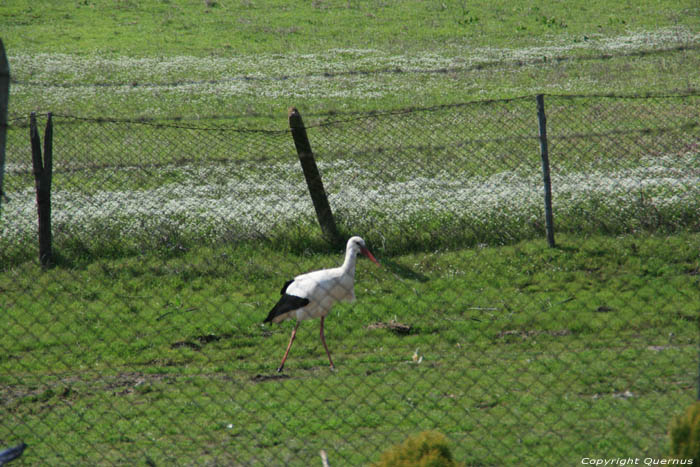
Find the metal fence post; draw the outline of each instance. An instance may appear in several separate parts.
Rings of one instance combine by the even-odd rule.
[[[324,234],[333,244],[342,244],[326,194],[320,174],[314,158],[301,115],[295,107],[291,107],[288,112],[289,124],[294,142],[316,213],[319,223]]]
[[[547,240],[550,247],[555,247],[552,205],[552,200],[551,183],[546,126],[546,117],[544,105],[544,95],[539,93],[536,97],[538,111],[539,131],[539,135],[541,154],[543,179],[544,183],[545,219]]]
[[[0,219],[2,215],[2,203],[4,196],[3,184],[5,163],[5,152],[7,132],[7,124],[9,97],[10,77],[9,64],[1,38],[0,40]]]

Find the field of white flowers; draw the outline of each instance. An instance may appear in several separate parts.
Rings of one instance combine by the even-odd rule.
[[[92,193],[55,189],[52,200],[54,239],[58,245],[77,241],[96,249],[109,248],[124,242],[134,247],[211,242],[263,237],[276,237],[317,231],[313,207],[298,162],[289,163],[196,165],[171,167],[184,181],[141,190],[102,190]],[[408,164],[383,167],[351,160],[339,159],[319,163],[332,208],[341,227],[347,231],[360,232],[385,251],[424,241],[445,245],[451,242],[497,244],[541,236],[544,228],[542,177],[539,172],[505,171],[489,176],[464,177],[448,169],[426,175],[419,166]],[[698,226],[697,212],[700,208],[700,151],[646,158],[634,168],[552,174],[554,218],[557,232],[623,233],[647,229],[668,231]],[[26,189],[11,194],[12,201],[4,205],[0,236],[4,248],[12,249],[35,238],[37,226],[34,189]]]
[[[56,246],[78,243],[94,251],[245,239],[317,235],[319,230],[303,177],[278,107],[301,101],[311,108],[312,143],[336,219],[345,233],[358,232],[387,251],[427,242],[432,245],[500,244],[544,235],[543,190],[537,155],[535,98],[461,107],[453,113],[422,112],[406,118],[399,112],[383,120],[364,119],[362,107],[402,104],[404,95],[416,106],[423,101],[454,104],[459,96],[498,92],[513,95],[538,92],[580,91],[590,78],[571,80],[565,66],[549,70],[562,75],[544,84],[510,77],[526,74],[548,57],[580,67],[599,66],[595,58],[603,54],[654,56],[654,52],[695,45],[700,39],[697,32],[680,26],[607,37],[594,35],[573,43],[570,37],[548,40],[544,46],[516,48],[451,48],[406,54],[368,48],[332,48],[322,53],[207,56],[132,57],[9,52],[13,75],[11,116],[16,109],[42,109],[82,116],[101,114],[113,119],[126,114],[132,124],[93,125],[94,132],[56,129],[52,224]],[[555,230],[559,231],[613,233],[698,228],[699,189],[696,98],[665,103],[658,101],[548,101],[550,136],[560,139],[552,173]],[[11,201],[3,203],[0,230],[0,256],[25,256],[37,233],[36,206],[24,128],[10,134],[5,189]],[[190,122],[231,111],[237,126],[260,126],[280,131],[274,137],[245,133],[191,130],[138,125],[138,118],[155,119],[181,114]],[[345,108],[358,121],[350,126],[326,121]],[[665,126],[672,129],[659,143],[653,132]],[[623,77],[633,87],[635,79],[648,79],[648,74]],[[610,89],[603,76],[594,89]],[[63,120],[77,128],[81,119]],[[617,136],[619,130],[634,132],[632,136]],[[236,119],[254,117],[240,125]]]
[[[360,102],[369,103],[384,99],[391,106],[402,96],[411,96],[411,101],[426,105],[470,98],[487,98],[495,94],[511,96],[541,92],[581,92],[585,89],[619,90],[622,84],[643,90],[649,83],[652,70],[644,74],[620,74],[617,78],[602,70],[592,70],[585,78],[569,79],[568,74],[576,71],[552,70],[552,76],[533,82],[524,76],[541,66],[543,58],[565,63],[578,56],[600,57],[609,54],[651,54],[655,51],[690,46],[700,42],[700,34],[685,27],[669,27],[651,31],[631,31],[627,34],[611,37],[594,35],[573,43],[570,37],[549,39],[549,44],[535,47],[509,48],[452,46],[439,50],[403,54],[368,48],[334,48],[321,53],[305,53],[233,54],[229,57],[137,57],[93,55],[8,53],[13,75],[11,114],[21,113],[27,109],[58,112],[70,112],[85,108],[90,116],[190,116],[214,108],[219,113],[241,113],[241,105],[256,113],[277,111],[292,103],[313,102],[315,107],[352,108]],[[677,86],[685,85],[681,77],[673,74]],[[668,64],[664,62],[652,69],[664,69]],[[585,59],[577,67],[587,64]]]

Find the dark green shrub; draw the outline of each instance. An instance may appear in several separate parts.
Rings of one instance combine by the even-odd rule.
[[[454,461],[447,441],[446,437],[440,433],[432,431],[427,431],[411,437],[401,444],[395,445],[383,453],[379,461],[372,466],[376,467],[456,467],[462,465]]]
[[[669,433],[671,444],[671,456],[678,459],[693,459],[693,464],[700,464],[700,401],[693,404],[686,409],[685,413],[675,418],[671,424]]]

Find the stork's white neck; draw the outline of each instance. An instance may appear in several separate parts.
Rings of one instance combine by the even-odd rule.
[[[354,278],[355,272],[355,268],[357,256],[357,250],[353,248],[348,248],[346,251],[344,262],[341,268],[344,275],[348,275]]]

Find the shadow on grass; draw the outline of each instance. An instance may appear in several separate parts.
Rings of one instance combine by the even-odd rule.
[[[380,261],[382,265],[388,269],[391,272],[403,279],[412,280],[420,282],[425,282],[429,281],[429,278],[423,274],[412,269],[387,258],[382,258]]]

